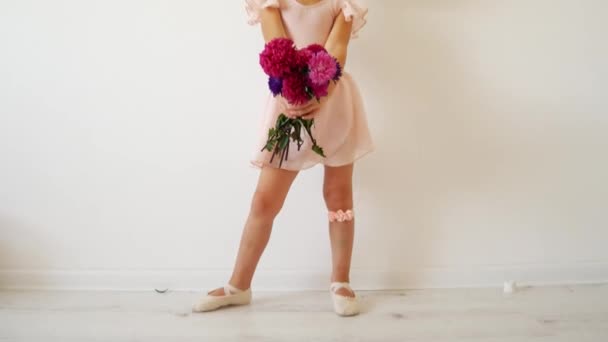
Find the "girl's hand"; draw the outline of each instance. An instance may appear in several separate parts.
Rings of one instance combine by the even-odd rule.
[[[306,120],[313,119],[317,113],[320,106],[320,102],[315,99],[311,99],[309,102],[301,106],[295,107],[288,109],[286,115],[291,118],[295,118],[300,117]]]
[[[315,118],[315,117],[318,113],[321,106],[324,102],[323,98],[320,101],[315,98],[316,99],[313,99],[308,103],[306,108],[303,113],[299,114],[301,115],[296,115],[298,116],[305,120],[310,120]]]
[[[284,114],[290,118],[295,118],[300,117],[305,120],[313,119],[317,115],[320,108],[326,102],[327,98],[331,96],[336,85],[333,81],[328,88],[328,95],[318,100],[314,98],[304,105],[296,106],[290,104],[281,96],[279,96],[279,105]]]
[[[292,105],[287,102],[283,97],[279,97],[279,106],[281,110],[284,114],[290,118],[294,118],[301,117],[304,119],[312,119],[318,110],[320,106],[319,102],[315,99],[311,100],[305,104],[301,105]]]

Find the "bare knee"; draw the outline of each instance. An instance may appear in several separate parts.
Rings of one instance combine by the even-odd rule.
[[[254,194],[251,205],[251,215],[262,219],[269,220],[273,220],[279,212],[283,204],[283,203],[270,193],[262,191],[256,191]]]
[[[325,184],[323,190],[324,199],[327,207],[330,210],[344,210],[351,209],[353,205],[352,192],[352,186],[350,183],[340,182],[336,182],[331,184]]]

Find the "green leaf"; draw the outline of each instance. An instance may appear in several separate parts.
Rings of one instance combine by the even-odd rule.
[[[310,127],[311,123],[312,120],[303,120],[303,125],[307,133],[313,142],[315,141],[312,135],[311,126]]]
[[[265,149],[268,151],[272,151],[273,147],[274,149],[275,143],[275,142],[271,140],[272,141],[267,141],[266,146],[265,144]]]
[[[277,130],[281,129],[280,128],[288,118],[283,114],[281,113],[278,117],[276,122],[275,125],[275,129]]]
[[[310,120],[302,120],[303,122],[304,127],[308,130],[310,130],[312,126],[313,121],[312,119]]]
[[[289,141],[289,136],[287,135],[281,138],[279,145],[279,149],[282,150],[288,145]]]
[[[285,114],[281,113],[278,118],[278,121],[282,124],[283,124],[290,120]]]
[[[325,158],[326,157],[322,148],[319,146],[315,144],[312,146],[312,150],[319,155]]]

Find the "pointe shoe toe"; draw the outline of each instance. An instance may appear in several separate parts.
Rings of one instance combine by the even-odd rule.
[[[225,288],[225,294],[216,296],[208,294],[199,299],[192,307],[192,312],[204,312],[213,311],[223,307],[234,305],[246,305],[251,303],[251,289],[242,290],[232,287],[228,288],[228,284]]]
[[[359,307],[358,298],[356,295],[353,297],[340,295],[335,293],[338,288],[343,287],[353,292],[348,283],[341,282],[334,282],[330,287],[331,294],[335,313],[341,316],[351,316],[359,314],[360,310]]]
[[[334,295],[334,309],[335,313],[341,316],[351,316],[355,315],[359,313],[359,307],[357,299],[353,297],[347,297],[338,295]]]

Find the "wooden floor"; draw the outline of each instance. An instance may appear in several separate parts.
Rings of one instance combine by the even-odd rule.
[[[191,314],[191,303],[200,295],[196,293],[85,292],[0,291],[0,341],[166,341],[170,342],[191,341],[349,341],[469,341],[490,342],[499,341],[608,342],[608,285],[530,288],[506,296],[497,289],[473,289],[359,292],[365,310],[361,315],[349,318],[338,317],[331,310],[329,292],[307,292],[255,293],[252,306],[236,307],[210,313]]]

